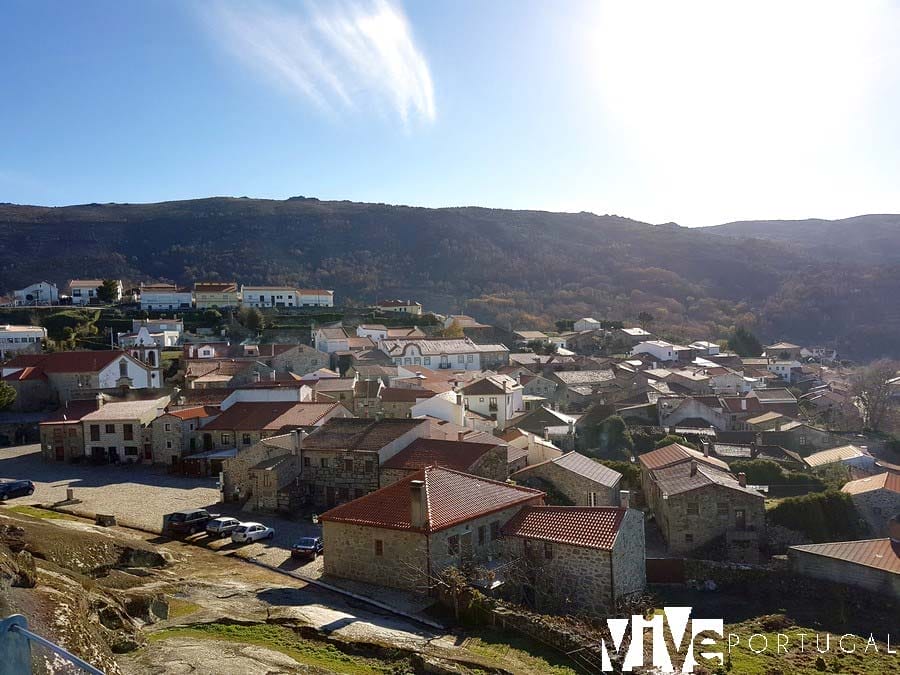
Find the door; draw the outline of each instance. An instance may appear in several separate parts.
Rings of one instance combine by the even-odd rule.
[[[148,443],[144,445],[144,459],[148,461],[152,461],[153,456],[152,455],[152,445]]]
[[[735,509],[735,525],[738,530],[746,530],[746,513],[744,509]]]
[[[116,447],[107,447],[108,456],[108,460],[110,463],[114,463],[118,461],[118,453]]]
[[[64,461],[65,457],[65,450],[63,445],[55,445],[55,457],[56,461]]]
[[[203,444],[204,450],[211,450],[213,445],[211,433],[203,433]]]
[[[327,506],[331,507],[335,506],[335,491],[334,487],[328,486],[326,488],[326,502]]]

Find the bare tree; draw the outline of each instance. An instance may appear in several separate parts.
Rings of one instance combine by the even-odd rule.
[[[851,378],[851,391],[855,398],[862,414],[865,427],[873,431],[878,431],[885,420],[891,405],[891,386],[888,381],[895,377],[900,366],[898,362],[888,359],[881,359],[857,370]]]

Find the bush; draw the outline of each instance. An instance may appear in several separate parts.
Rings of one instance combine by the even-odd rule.
[[[829,488],[839,489],[842,485],[835,485],[824,480],[820,476],[804,472],[786,470],[775,461],[763,459],[755,460],[739,460],[731,463],[730,468],[733,473],[746,473],[747,482],[753,485],[768,485],[776,488],[771,492],[780,492],[779,488],[807,488],[805,492],[812,492],[823,491]],[[797,494],[800,490],[794,490],[792,494]]]
[[[622,487],[632,490],[639,490],[641,485],[640,475],[641,476],[640,468],[638,464],[625,461],[595,460],[599,463],[618,472],[623,475],[622,483]]]
[[[696,445],[689,442],[682,436],[674,434],[668,434],[655,443],[654,449],[657,449],[676,443],[689,448],[697,450],[698,449]]]
[[[590,427],[584,431],[585,436],[584,440],[586,445],[591,448],[596,448],[596,454],[607,457],[612,456],[627,458],[631,456],[634,444],[627,426],[621,416],[614,415],[607,418],[597,425]]]
[[[772,523],[801,533],[814,543],[857,539],[867,534],[867,529],[860,517],[849,495],[833,490],[825,492],[817,492],[798,497],[786,498],[767,512],[767,518]]]

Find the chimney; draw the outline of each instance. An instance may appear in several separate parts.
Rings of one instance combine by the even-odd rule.
[[[692,477],[696,476],[698,467],[697,466],[697,461],[692,459],[690,463],[690,476]]]
[[[704,440],[702,441],[701,442],[701,446],[705,457],[709,457],[710,455],[710,447],[711,443],[708,441]]]
[[[261,375],[259,371],[255,371],[254,376],[256,384],[261,382]]]
[[[463,441],[468,432],[466,431],[458,431],[458,441]]]
[[[746,475],[744,472],[740,472],[737,477],[738,479],[739,485],[742,487],[746,487]]]
[[[630,509],[630,491],[626,490],[620,490],[619,493],[620,506],[624,509]]]
[[[271,371],[270,378],[272,382],[275,382],[276,380],[276,373],[274,369]]]
[[[105,401],[104,397],[102,393],[98,393],[95,398],[97,406],[98,409],[104,405]]]
[[[750,455],[751,459],[756,459],[758,455],[758,447],[756,443],[755,442],[751,442],[750,447]]]
[[[543,432],[543,434],[544,440],[550,441],[549,427],[544,427]]]
[[[741,401],[741,410],[746,411],[747,407],[747,403],[746,398],[742,398]]]
[[[424,480],[412,480],[410,483],[410,517],[411,527],[420,529],[426,526],[425,504],[425,484]]]

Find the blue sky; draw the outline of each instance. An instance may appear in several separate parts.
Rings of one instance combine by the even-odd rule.
[[[454,1],[202,2],[159,0],[152,2],[0,0],[0,201],[49,205],[117,201],[142,202],[221,195],[284,198],[295,195],[432,206],[468,205],[614,213],[652,222],[704,225],[744,218],[839,217],[900,209],[900,4],[886,0],[723,3],[712,0],[618,2]]]

